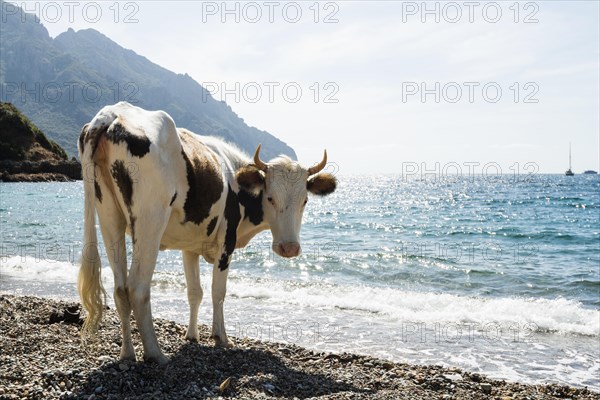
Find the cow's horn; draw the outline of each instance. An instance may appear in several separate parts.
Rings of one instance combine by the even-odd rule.
[[[261,160],[259,155],[261,147],[261,145],[260,143],[257,147],[257,148],[254,155],[254,163],[258,169],[262,170],[262,171],[266,172],[267,168],[267,165]]]
[[[325,148],[323,158],[321,162],[315,166],[309,168],[308,171],[309,176],[312,175],[313,175],[323,170],[327,163],[327,153]]]

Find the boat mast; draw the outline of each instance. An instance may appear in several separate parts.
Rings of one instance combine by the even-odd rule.
[[[573,169],[572,168],[571,163],[571,141],[569,144],[569,170]]]

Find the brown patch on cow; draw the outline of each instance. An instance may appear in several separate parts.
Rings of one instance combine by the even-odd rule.
[[[104,135],[103,135],[98,138],[94,152],[94,161],[98,164],[103,162],[106,161],[108,153],[109,145]]]
[[[257,168],[252,163],[239,169],[236,173],[236,179],[241,188],[256,196],[259,194],[260,190],[264,188],[265,181],[265,177],[264,173]]]
[[[189,187],[186,197],[184,205],[185,218],[183,222],[192,222],[199,225],[205,219],[209,216],[212,205],[218,201],[222,194],[224,186],[222,177],[220,167],[216,158],[209,148],[187,130],[179,129],[178,131],[182,146],[182,154],[186,165],[187,179]]]
[[[227,225],[226,228],[224,248],[218,265],[220,270],[223,271],[228,268],[230,261],[230,255],[234,252],[237,239],[237,230],[241,217],[239,203],[237,194],[232,190],[231,186],[228,186],[228,191],[224,213]]]
[[[130,223],[130,229],[132,241],[133,244],[135,245],[137,241],[136,239],[135,230],[135,224],[137,219],[133,214],[130,208],[128,208],[129,217]]]
[[[244,208],[244,219],[247,219],[256,226],[261,224],[263,220],[264,212],[262,206],[262,202],[263,194],[262,190],[256,195],[250,194],[244,190],[240,190],[238,194],[238,198],[239,202]]]
[[[80,154],[82,157],[87,144],[90,143],[92,151],[92,157],[95,157],[97,150],[98,145],[100,141],[104,138],[104,134],[106,133],[107,127],[105,126],[98,128],[90,129],[89,124],[85,124],[80,134],[78,142],[78,146],[80,151]]]
[[[81,131],[78,142],[78,148],[81,155],[83,154],[84,147],[86,139],[89,123],[84,125]]]
[[[97,199],[101,204],[102,202],[102,194],[101,189],[97,181],[98,180],[94,180],[94,183],[95,195]]]
[[[111,167],[111,174],[117,185],[123,197],[126,206],[131,207],[133,200],[132,198],[133,194],[133,182],[125,165],[122,160],[116,160]]]
[[[323,196],[330,194],[336,190],[337,184],[337,180],[332,174],[328,173],[322,173],[314,176],[308,179],[307,184],[307,190],[316,195]]]
[[[132,155],[140,158],[146,155],[150,150],[151,143],[149,139],[141,128],[129,125],[123,117],[119,116],[109,127],[106,133],[106,138],[115,144],[118,144],[122,142],[126,143],[128,150]]]
[[[214,230],[218,221],[218,217],[214,217],[209,223],[207,226],[207,236],[209,236],[210,237]]]
[[[129,215],[130,226],[132,241],[135,245],[136,240],[135,235],[135,224],[136,218],[133,214],[132,210],[133,198],[133,181],[123,161],[121,160],[116,160],[111,167],[111,174],[121,194]]]

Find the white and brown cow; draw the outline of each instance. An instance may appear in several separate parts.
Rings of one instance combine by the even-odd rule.
[[[212,296],[213,304],[212,336],[218,346],[231,347],[224,325],[223,308],[229,263],[234,249],[244,247],[259,232],[268,229],[272,231],[274,252],[283,257],[294,257],[300,253],[299,234],[308,192],[319,195],[326,195],[335,191],[336,179],[329,173],[318,173],[326,166],[327,156],[315,167],[304,168],[284,155],[265,163],[259,158],[260,144],[252,160],[234,147],[218,139],[196,135],[185,129],[177,128],[169,115],[161,111],[147,111],[124,102],[103,108],[83,129],[79,141],[79,153],[84,173],[85,218],[84,231],[84,250],[79,276],[78,287],[82,302],[88,313],[83,333],[95,333],[101,320],[105,301],[105,293],[101,283],[95,219],[97,213],[108,256],[114,275],[114,298],[121,321],[123,341],[120,355],[122,359],[136,359],[131,337],[130,316],[133,309],[143,343],[144,358],[163,363],[168,361],[159,348],[152,320],[150,301],[150,287],[159,249],[182,249],[190,312],[189,324],[186,337],[192,341],[198,338],[197,321],[198,309],[203,295],[199,274],[199,256],[213,264]],[[131,236],[133,247],[131,265],[128,271],[125,244],[125,233]]]

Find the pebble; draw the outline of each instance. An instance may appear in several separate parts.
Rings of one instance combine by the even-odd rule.
[[[455,373],[453,374],[447,374],[441,375],[446,379],[454,382],[463,380],[462,375]]]
[[[269,383],[265,383],[263,386],[267,391],[272,392],[275,388],[275,386]]]
[[[384,361],[379,364],[384,368],[388,370],[393,369],[395,365],[391,362]]]
[[[230,385],[231,381],[231,377],[229,377],[221,383],[218,389],[219,389],[220,392],[224,392]]]
[[[485,394],[491,394],[492,390],[492,385],[488,383],[481,383],[480,386],[482,390]]]

